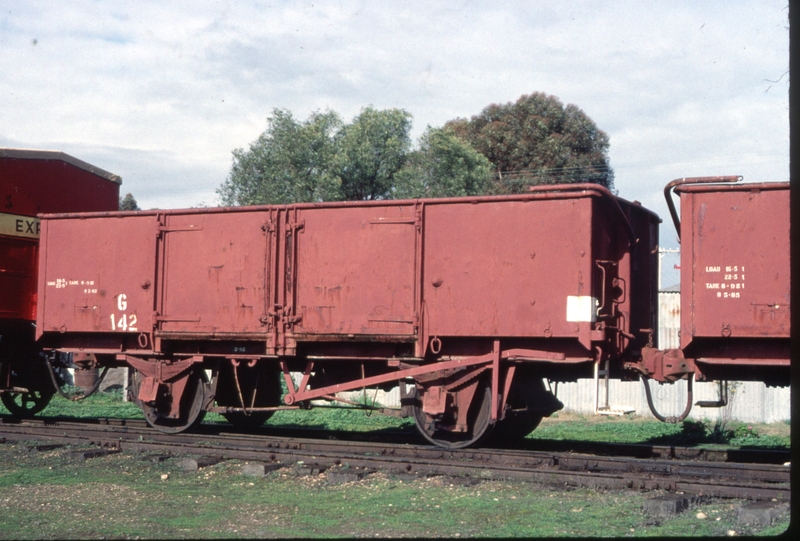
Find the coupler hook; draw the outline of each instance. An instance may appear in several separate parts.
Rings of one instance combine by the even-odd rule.
[[[690,372],[687,382],[687,402],[684,412],[678,417],[666,417],[658,413],[654,405],[649,384],[649,378],[643,376],[642,379],[645,389],[648,406],[655,417],[662,422],[675,423],[683,421],[688,415],[692,408],[693,392],[693,386],[694,374]]]
[[[69,395],[64,392],[59,384],[52,366],[49,361],[45,360],[45,361],[54,389],[64,398],[71,401],[79,401],[93,395],[100,387],[110,367],[108,366],[103,367],[103,370],[95,384],[87,391],[80,395]]]

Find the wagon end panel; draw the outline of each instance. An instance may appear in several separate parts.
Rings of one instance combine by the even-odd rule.
[[[606,326],[608,335],[614,337],[614,347],[609,351],[614,355],[624,354],[628,357],[636,357],[641,348],[657,343],[658,278],[658,231],[660,220],[657,215],[638,204],[619,199],[614,200],[604,199],[598,202],[594,218],[594,235],[596,278],[600,301],[597,318]]]
[[[289,214],[286,238],[287,305],[294,306],[293,334],[297,340],[356,339],[376,340],[381,338],[407,340],[417,332],[416,284],[417,252],[419,229],[417,206],[412,204],[299,208]]]
[[[44,218],[42,222],[39,268],[39,309],[37,317],[37,336],[44,335],[43,344],[50,347],[68,347],[69,339],[77,334],[93,336],[86,343],[103,344],[104,348],[120,350],[120,345],[142,333],[150,333],[153,327],[156,242],[157,229],[155,216],[150,215],[124,217]]]
[[[731,186],[682,186],[677,190],[681,196],[682,276],[681,292],[682,300],[681,347],[694,356],[749,358],[784,356],[780,351],[784,348],[787,363],[790,332],[790,219],[788,182]]]

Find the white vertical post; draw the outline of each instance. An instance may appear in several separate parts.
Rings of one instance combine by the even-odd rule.
[[[662,268],[664,253],[664,249],[659,247],[658,254],[657,277],[657,290],[659,293],[662,289]]]

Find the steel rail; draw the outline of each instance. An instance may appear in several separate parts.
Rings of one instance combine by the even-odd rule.
[[[0,437],[15,440],[40,440],[89,444],[121,450],[209,456],[278,463],[289,466],[301,461],[307,464],[317,464],[320,471],[347,463],[352,467],[422,475],[448,475],[484,479],[513,479],[553,484],[614,489],[663,490],[730,498],[768,499],[775,498],[789,500],[789,467],[771,464],[761,465],[666,459],[647,459],[624,457],[611,457],[564,452],[524,451],[489,449],[446,450],[427,446],[405,445],[387,445],[382,443],[301,439],[238,434],[234,435],[190,434],[166,435],[136,423],[119,426],[50,421],[0,424]]]
[[[540,451],[551,453],[562,453],[654,459],[764,464],[783,464],[790,461],[791,453],[786,449],[762,449],[714,448],[665,444],[624,443],[569,440],[548,440],[528,439],[503,448],[504,453]],[[363,441],[374,442],[379,437],[383,446],[396,445],[395,450],[418,444],[429,451],[431,455],[451,452],[431,446],[415,431],[382,431],[378,437],[372,432],[346,432],[305,428],[289,428],[277,426],[266,426],[245,431],[225,424],[205,423],[194,428],[190,434],[171,434],[172,440],[183,441],[181,436],[186,436],[186,441],[192,441],[198,433],[213,436],[229,435],[241,439],[251,438],[260,445],[267,445],[273,440],[288,441],[322,440],[346,442],[351,447],[360,445]],[[103,418],[85,419],[70,417],[37,417],[26,422],[54,426],[105,426],[151,434],[160,434],[139,419]],[[0,426],[6,423],[18,423],[19,419],[12,416],[0,414]],[[461,449],[461,454],[467,456],[471,453],[486,453],[486,449]]]

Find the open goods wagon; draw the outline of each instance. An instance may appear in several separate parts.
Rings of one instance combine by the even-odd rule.
[[[37,213],[106,211],[118,209],[120,177],[105,171],[61,152],[40,150],[0,149],[0,399],[13,412],[30,412],[44,408],[54,392],[47,373],[41,371],[41,363],[32,362],[40,355],[34,342],[37,298],[38,247],[40,224]]]
[[[561,405],[542,384],[542,377],[565,381],[592,376],[596,364],[619,374],[623,358],[637,359],[655,329],[658,217],[637,203],[626,202],[598,185],[541,186],[519,196],[344,203],[43,216],[37,333],[43,347],[94,355],[99,365],[132,367],[132,395],[151,424],[165,431],[182,431],[200,420],[205,411],[218,411],[237,424],[261,424],[276,408],[303,407],[318,399],[337,400],[336,392],[401,385],[405,414],[413,416],[422,434],[438,445],[457,447],[474,443],[496,425],[499,432],[526,433]],[[303,373],[299,385],[290,376],[291,372]]]

